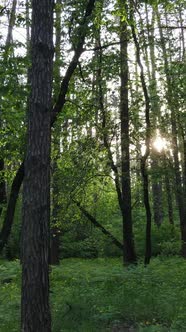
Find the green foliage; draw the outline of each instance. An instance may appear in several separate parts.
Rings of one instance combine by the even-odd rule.
[[[20,271],[20,266],[18,261],[11,262],[0,261],[0,295],[1,299],[0,308],[0,332],[8,332],[10,331],[15,332],[19,332],[20,316]]]
[[[142,265],[127,268],[123,268],[122,263],[119,259],[96,259],[92,260],[72,259],[66,259],[62,261],[60,266],[52,267],[51,276],[51,301],[53,324],[53,332],[60,332],[75,331],[79,332],[98,331],[111,331],[111,327],[116,326],[120,327],[133,326],[134,331],[147,332],[176,332],[185,331],[186,327],[185,323],[186,321],[185,311],[186,301],[186,282],[185,278],[186,270],[186,261],[178,257],[172,258],[162,258],[155,258],[147,268]],[[0,269],[0,291],[1,295],[0,312],[0,331],[5,332],[10,331],[19,332],[20,304],[20,268],[18,260],[10,263],[1,260]]]
[[[151,238],[152,244],[152,256],[163,255],[168,256],[175,255],[179,255],[180,251],[181,244],[180,243],[180,230],[178,226],[173,226],[171,225],[167,222],[163,222],[161,226],[159,227],[153,223],[152,226]],[[136,246],[136,251],[139,257],[143,257],[144,256],[145,248],[145,226],[146,228],[145,222],[139,220],[145,220],[145,216],[143,216],[143,212],[139,210],[138,211],[138,216],[137,220],[134,225],[135,242]]]
[[[184,331],[185,326],[184,317],[185,297],[182,293],[185,286],[185,279],[184,275],[186,267],[184,260],[176,258],[163,260],[155,259],[149,267],[145,268],[141,265],[133,268],[123,269],[119,260],[96,260],[92,261],[72,260],[64,262],[63,271],[63,276],[60,272],[60,267],[55,268],[52,273],[53,277],[54,293],[54,305],[53,309],[57,308],[59,303],[62,311],[58,313],[59,317],[64,314],[61,324],[61,331],[96,331],[96,329],[106,331],[106,327],[111,326],[114,321],[118,321],[122,324],[127,323],[135,326],[137,323],[141,331]],[[61,288],[61,299],[57,296]],[[54,331],[60,331],[54,324]],[[64,292],[67,298],[62,300]],[[56,285],[54,280],[59,280]]]

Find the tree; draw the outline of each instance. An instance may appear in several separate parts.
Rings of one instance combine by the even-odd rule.
[[[145,78],[144,68],[141,60],[140,47],[137,37],[135,29],[135,25],[133,19],[133,5],[131,2],[130,14],[130,18],[132,34],[136,50],[136,60],[140,69],[140,76],[141,84],[143,92],[145,105],[145,152],[143,156],[142,154],[141,161],[141,171],[143,182],[143,196],[144,204],[146,212],[146,239],[145,258],[144,263],[149,265],[150,261],[152,252],[151,243],[151,211],[149,193],[149,178],[147,168],[147,161],[150,154],[150,145],[151,133],[150,110],[150,100]]]
[[[24,166],[23,205],[22,246],[22,298],[21,327],[24,332],[30,331],[47,332],[51,331],[51,324],[49,302],[49,273],[48,262],[49,240],[50,204],[50,152],[51,118],[53,55],[54,51],[53,44],[53,0],[42,1],[33,0],[32,5],[31,49],[31,71],[30,75],[31,93],[29,101],[28,123],[27,136],[28,141]]]
[[[170,111],[171,132],[172,136],[172,148],[174,164],[175,184],[175,194],[179,213],[181,236],[182,243],[181,250],[182,256],[186,259],[186,221],[185,196],[184,185],[182,182],[182,176],[180,167],[179,154],[179,150],[178,127],[178,115],[177,108],[179,104],[179,99],[175,98],[174,94],[176,89],[173,78],[171,70],[171,61],[172,63],[171,51],[168,52],[165,38],[163,32],[161,24],[160,13],[157,7],[156,13],[159,31],[160,37],[160,43],[162,51],[163,56],[164,68],[165,79],[166,79],[167,90],[166,94],[167,104]],[[184,137],[182,137],[183,143],[184,147]],[[170,39],[168,42],[170,48]]]
[[[130,155],[129,148],[130,144],[129,129],[129,108],[128,85],[129,81],[128,68],[128,34],[126,18],[124,20],[123,17],[127,15],[126,1],[121,1],[122,16],[120,20],[120,78],[121,82],[120,91],[120,109],[121,131],[121,179],[122,201],[122,206],[121,206],[123,221],[123,225],[124,257],[124,261],[128,262],[128,263],[136,261],[136,256],[134,246],[132,223],[131,191],[130,166]]]

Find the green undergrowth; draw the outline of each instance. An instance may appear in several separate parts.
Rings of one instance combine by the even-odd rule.
[[[119,259],[94,259],[90,260],[74,259],[66,259],[62,260],[60,265],[51,268],[51,304],[53,323],[53,332],[83,332],[112,331],[114,326],[124,330],[124,327],[133,327],[132,331],[149,332],[186,331],[186,261],[178,257],[170,258],[159,257],[152,260],[152,263],[146,268],[142,264],[132,267],[122,267],[122,261]],[[0,332],[16,332],[20,331],[19,323],[20,319],[20,266],[18,261],[10,262],[1,261],[0,270]]]

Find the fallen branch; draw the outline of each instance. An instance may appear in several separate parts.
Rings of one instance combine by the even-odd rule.
[[[102,233],[106,235],[112,242],[114,244],[120,249],[123,250],[123,244],[120,242],[107,230],[90,214],[85,208],[83,208],[79,202],[73,200],[76,205],[77,205],[80,210],[91,223],[102,231]]]

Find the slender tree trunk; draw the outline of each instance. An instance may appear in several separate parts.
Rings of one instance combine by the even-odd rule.
[[[150,263],[151,255],[151,219],[151,211],[149,195],[149,179],[147,169],[147,161],[150,154],[150,142],[151,134],[150,111],[150,100],[145,80],[144,70],[140,54],[140,46],[137,38],[135,25],[134,20],[133,3],[131,3],[130,13],[130,17],[132,34],[136,50],[136,57],[140,70],[140,78],[144,96],[145,104],[145,121],[146,125],[145,142],[145,146],[146,150],[144,154],[141,158],[141,171],[143,182],[143,192],[144,204],[146,212],[146,240],[145,259],[144,261],[145,265]]]
[[[6,46],[9,47],[11,43],[12,45],[13,39],[13,29],[15,22],[15,16],[16,12],[17,0],[13,0],[12,2],[12,6],[10,14],[9,24],[8,28],[8,32],[6,40]]]
[[[0,253],[6,244],[11,230],[11,229],[14,216],[15,208],[19,192],[23,179],[24,175],[24,163],[22,163],[13,181],[11,191],[8,202],[7,210],[4,221],[3,226],[1,230],[0,237]]]
[[[60,150],[61,128],[61,124],[56,124],[55,131],[53,135],[53,142],[55,154],[53,161],[52,174],[52,217],[51,224],[50,247],[50,264],[55,265],[59,264],[59,256],[60,234],[60,230],[57,225],[58,221],[58,216],[60,208],[58,200],[58,196],[60,189],[58,185],[58,180],[57,169],[58,171],[57,161],[60,156]],[[56,15],[55,32],[56,36],[55,49],[54,75],[54,99],[57,100],[57,91],[60,85],[61,79],[60,70],[61,50],[60,52],[61,44],[61,0],[56,0]]]
[[[5,51],[4,56],[5,64],[8,57],[8,52],[13,41],[13,29],[15,22],[15,16],[16,12],[17,0],[13,0],[12,5],[8,27],[8,29],[5,46]],[[2,210],[7,201],[6,192],[6,186],[4,174],[5,174],[5,163],[3,158],[1,156],[0,158],[0,215],[1,217]],[[0,129],[2,125],[2,118],[1,120],[2,114],[2,112],[0,108]],[[4,80],[2,79],[0,84],[3,86],[4,84]],[[0,248],[1,246],[1,237],[0,239]]]
[[[122,183],[121,183],[118,169],[113,159],[113,155],[110,147],[108,131],[108,116],[105,109],[104,104],[103,82],[102,73],[102,49],[101,47],[100,34],[97,39],[98,49],[97,53],[98,65],[97,76],[98,98],[98,106],[101,114],[102,120],[102,129],[103,141],[105,148],[106,148],[111,169],[114,173],[114,178],[115,184],[119,205],[121,211],[123,222],[123,260],[125,264],[136,263],[137,258],[135,253],[133,235],[132,226],[131,203],[130,178],[129,150],[129,139],[128,124],[125,128],[125,121],[129,121],[128,106],[128,78],[127,49],[127,44],[128,32],[126,38],[126,24],[125,29],[121,31],[122,38],[122,49],[121,62],[122,60],[121,77],[122,81],[121,94],[122,99],[121,104],[121,113],[120,117],[122,118],[122,139],[122,152],[123,156],[122,169]],[[128,136],[128,140],[125,144],[124,138],[125,140]],[[122,188],[125,191],[122,194]],[[123,7],[124,11],[126,9]],[[125,152],[127,154],[125,157]]]
[[[4,176],[4,160],[2,159],[0,159],[0,215],[1,217],[2,210],[4,205],[5,205],[7,200],[6,195],[6,186]]]
[[[51,332],[51,321],[49,303],[49,268],[48,263],[49,241],[50,203],[50,136],[51,128],[50,124],[51,112],[52,77],[53,51],[53,0],[32,0],[32,7],[31,48],[31,63],[32,63],[30,80],[31,84],[31,92],[29,104],[28,121],[28,141],[25,161],[24,166],[25,173],[23,189],[23,216],[22,239],[22,283],[21,312],[21,328],[23,332]]]
[[[160,37],[162,52],[163,52],[164,68],[166,78],[167,88],[167,97],[166,95],[168,106],[171,112],[171,119],[172,141],[172,145],[174,162],[175,180],[175,189],[176,199],[178,207],[180,223],[181,235],[182,244],[181,251],[183,257],[186,258],[186,212],[184,198],[182,183],[180,168],[179,155],[178,143],[177,136],[177,126],[176,107],[174,99],[172,93],[172,78],[170,74],[169,65],[166,47],[165,41],[161,27],[160,15],[158,9],[156,13],[159,29]]]
[[[127,23],[121,19],[120,24],[120,77],[121,81],[120,92],[120,109],[121,131],[121,177],[122,199],[122,207],[123,229],[123,236],[124,250],[123,254],[124,262],[131,263],[136,261],[136,256],[134,246],[132,223],[131,193],[130,165],[130,159],[129,148],[130,144],[129,131],[129,117],[128,94],[128,85],[129,81],[128,76],[128,38]],[[122,0],[122,10],[126,11],[126,2]]]
[[[162,195],[162,184],[160,182],[156,182],[155,179],[152,184],[152,188],[153,202],[153,206],[154,222],[158,227],[161,226],[161,225],[163,221],[162,205],[163,198]]]
[[[167,198],[168,214],[169,219],[169,223],[173,225],[174,223],[173,211],[172,196],[172,192],[169,178],[167,174],[165,174],[165,186]]]
[[[149,85],[149,94],[151,105],[151,126],[154,130],[159,129],[158,127],[161,122],[161,116],[160,103],[158,93],[157,81],[156,74],[156,61],[155,52],[154,37],[155,39],[154,32],[154,28],[155,14],[153,10],[152,15],[152,19],[150,23],[149,16],[148,6],[149,5],[145,4],[147,31],[149,49],[149,53],[146,45],[145,49],[146,51],[145,56],[148,75]],[[154,223],[158,226],[160,226],[163,220],[163,208],[162,204],[163,200],[162,185],[162,179],[158,171],[159,161],[159,155],[156,150],[152,148],[152,152],[151,157],[152,161],[151,166],[152,179],[151,177],[152,185],[153,211],[154,219]],[[145,41],[145,37],[143,35],[144,39]]]

